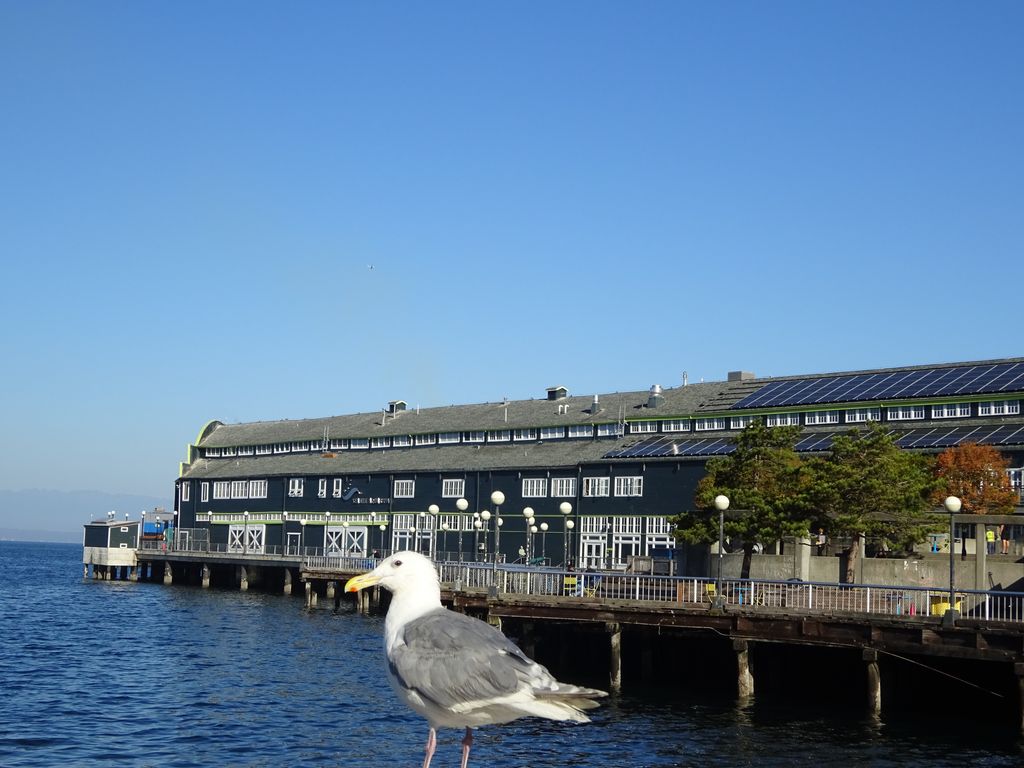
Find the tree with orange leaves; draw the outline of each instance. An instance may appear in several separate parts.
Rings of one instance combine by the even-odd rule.
[[[945,497],[953,495],[961,499],[963,512],[977,514],[1012,514],[1019,497],[1012,486],[1007,472],[1008,462],[993,446],[965,443],[959,446],[950,448],[938,455],[935,465],[936,487],[931,500],[937,505],[941,505]]]

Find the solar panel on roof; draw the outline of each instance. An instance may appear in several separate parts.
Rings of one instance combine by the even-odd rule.
[[[992,393],[999,393],[1024,390],[1024,361],[981,365],[844,375],[769,382],[733,405],[733,409],[744,409],[840,402],[854,402]]]

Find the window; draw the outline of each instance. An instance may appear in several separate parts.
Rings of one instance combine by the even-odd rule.
[[[343,487],[343,483],[342,478],[334,478],[332,486],[332,496],[335,498],[340,498],[342,494]]]
[[[422,434],[414,436],[415,444],[417,446],[434,445],[437,439],[437,434]]]
[[[267,498],[268,483],[266,479],[261,479],[257,480],[249,480],[248,496],[251,499]]]
[[[1010,480],[1011,485],[1018,495],[1022,503],[1024,503],[1024,468],[1015,468],[1006,470]]]
[[[785,426],[799,425],[799,413],[784,413],[782,414],[771,414],[766,417],[766,426],[770,427]]]
[[[225,457],[236,456],[236,449],[233,447],[226,447],[222,449],[221,455]]]
[[[468,443],[483,443],[486,438],[486,432],[482,431],[472,431],[464,433],[463,442]]]
[[[375,437],[370,439],[370,447],[374,449],[381,449],[390,447],[391,443],[390,438],[386,437]]]
[[[236,499],[244,499],[248,498],[248,482],[244,480],[231,481],[231,498]]]
[[[672,531],[673,527],[668,518],[664,517],[647,517],[647,526],[648,534],[655,535],[663,535],[668,534]]]
[[[274,454],[287,453],[291,451],[290,444],[283,443],[279,443],[273,445],[273,450]]]
[[[592,425],[587,424],[585,425],[572,425],[568,427],[568,438],[589,438],[593,436],[594,430]]]
[[[522,481],[522,498],[539,498],[547,496],[547,488],[548,482],[546,478],[524,478]]]
[[[628,422],[629,430],[630,434],[655,433],[658,431],[658,421],[641,421],[639,422]]]
[[[576,497],[577,479],[574,477],[556,477],[551,479],[551,496],[560,498],[567,497]]]
[[[318,483],[318,498],[326,498],[327,494],[327,478],[319,478]]]
[[[188,480],[181,483],[180,489],[180,498],[182,502],[188,502],[190,499],[190,488],[191,484]]]
[[[348,448],[348,439],[332,438],[330,441],[330,450],[344,450]]]
[[[307,441],[302,441],[298,442],[293,442],[291,446],[292,452],[306,452],[310,450],[310,443]]]
[[[870,408],[850,409],[845,412],[845,419],[846,423],[862,423],[870,421],[880,421],[881,417],[881,410],[877,407]]]
[[[460,442],[461,436],[459,432],[446,432],[438,434],[438,444],[456,444]]]
[[[350,449],[355,450],[367,450],[369,447],[369,438],[352,438],[350,441]]]
[[[750,424],[751,424],[755,417],[749,416],[742,416],[738,417],[730,417],[730,429],[744,429]]]
[[[396,498],[414,498],[415,490],[415,480],[394,480],[394,491],[393,496]]]
[[[643,496],[643,476],[621,476],[615,478],[615,491],[614,495],[618,497],[629,496]]]
[[[932,405],[932,418],[948,418],[969,417],[971,414],[969,403],[950,403],[952,404],[936,405]]]
[[[807,412],[805,415],[805,425],[839,424],[839,410],[830,410],[828,411],[819,411]]]
[[[397,435],[393,437],[392,442],[394,447],[408,447],[412,445],[412,440],[411,436],[407,435]]]
[[[610,482],[610,477],[589,477],[583,479],[583,497],[605,497],[609,496]]]
[[[524,429],[518,429],[514,430],[513,439],[517,441],[523,441],[536,440],[537,436],[537,429],[529,428]]]
[[[255,451],[256,455],[269,455],[273,453],[273,445],[260,445],[255,447]]]
[[[209,501],[209,482],[201,482],[201,502],[205,502]]]
[[[237,452],[239,456],[249,456],[254,454],[254,446],[242,446],[237,448]]]
[[[703,431],[724,430],[726,427],[726,418],[701,418],[694,420],[694,427],[695,431]]]
[[[1016,400],[1005,400],[1003,401],[997,401],[981,402],[978,404],[979,408],[979,416],[1020,414],[1020,402]]]
[[[487,432],[487,442],[493,442],[506,441],[510,440],[511,434],[509,430],[492,430]]]
[[[612,529],[613,533],[633,534],[641,534],[643,517],[635,516],[626,517],[622,516],[617,516],[612,518]]]
[[[304,478],[289,478],[288,496],[292,497],[302,497],[304,492]]]
[[[560,439],[565,437],[565,427],[545,427],[540,429],[539,435],[542,440],[553,439]]]
[[[665,420],[661,422],[663,432],[675,432],[690,431],[690,420],[686,419],[678,419],[674,420]]]
[[[622,425],[618,423],[612,423],[610,424],[601,424],[597,426],[597,435],[600,437],[617,437],[622,435]]]
[[[231,486],[230,482],[226,481],[215,481],[213,485],[213,497],[215,500],[228,499],[230,498]]]
[[[204,451],[204,456],[207,458],[219,458],[221,455],[221,448],[206,448]]]
[[[464,496],[465,480],[460,478],[453,478],[449,479],[443,479],[442,484],[442,498],[460,498]]]
[[[891,421],[904,420],[913,420],[924,419],[924,406],[894,406],[886,408],[887,419]]]

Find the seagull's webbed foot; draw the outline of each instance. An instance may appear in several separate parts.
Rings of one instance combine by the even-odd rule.
[[[462,740],[462,751],[461,768],[467,768],[470,750],[473,742],[473,738],[471,728],[467,727],[464,738]]]

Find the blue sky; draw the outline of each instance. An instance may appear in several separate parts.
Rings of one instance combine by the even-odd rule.
[[[1024,5],[1018,3],[372,2],[62,2],[11,0],[0,4],[0,251],[4,255],[0,489],[84,489],[168,496],[185,447],[207,420],[252,421],[379,410],[391,398],[426,406],[537,397],[557,383],[577,394],[678,385],[685,370],[692,381],[722,379],[730,369],[779,375],[1020,355],[1024,172]]]

